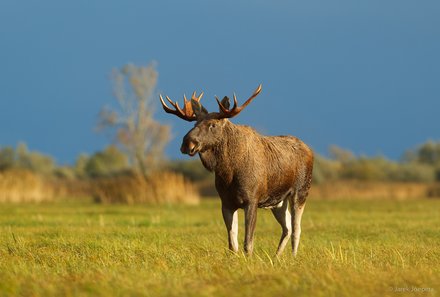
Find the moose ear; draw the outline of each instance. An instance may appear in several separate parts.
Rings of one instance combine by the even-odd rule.
[[[191,99],[191,102],[192,108],[197,119],[201,119],[205,117],[208,113],[208,112],[197,100]]]
[[[230,99],[226,96],[221,100],[221,104],[225,109],[229,109],[230,107]]]

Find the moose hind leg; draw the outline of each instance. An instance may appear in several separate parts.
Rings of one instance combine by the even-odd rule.
[[[282,203],[281,207],[271,209],[274,216],[282,228],[282,233],[276,254],[276,256],[280,256],[283,251],[289,240],[292,233],[291,215],[290,214],[288,207],[288,199],[285,199]]]
[[[230,209],[224,206],[222,206],[222,213],[225,224],[227,229],[228,235],[228,237],[229,249],[234,252],[238,252],[238,214],[237,209]]]
[[[295,256],[297,255],[301,232],[301,221],[305,206],[305,201],[300,199],[297,199],[297,195],[294,200],[291,204],[291,211],[292,215],[291,217],[291,221],[293,228],[292,244],[293,254]]]

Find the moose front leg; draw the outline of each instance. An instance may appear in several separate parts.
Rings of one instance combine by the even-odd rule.
[[[237,209],[231,209],[223,205],[222,206],[222,212],[224,221],[227,229],[228,235],[229,249],[234,252],[238,252],[238,214]]]
[[[257,214],[257,204],[255,203],[250,202],[245,206],[244,210],[245,216],[245,235],[244,248],[245,252],[249,255],[252,255],[253,249],[254,232],[255,230]]]

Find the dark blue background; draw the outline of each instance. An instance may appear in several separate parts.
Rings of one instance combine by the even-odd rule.
[[[259,84],[263,83],[263,93],[233,122],[249,124],[265,134],[293,134],[303,139],[320,153],[325,153],[329,145],[336,144],[360,154],[383,154],[396,160],[405,150],[429,139],[439,140],[440,80],[440,1],[383,0],[355,1],[204,1],[1,1],[0,6],[0,145],[14,145],[24,140],[31,149],[51,154],[61,163],[72,163],[79,153],[100,150],[111,141],[110,137],[93,132],[102,105],[116,105],[111,93],[110,73],[113,67],[120,67],[129,62],[140,65],[156,61],[159,74],[158,91],[181,101],[183,93],[189,94],[194,90],[205,91],[204,103],[207,108],[217,108],[213,96],[231,95],[235,91],[239,99],[245,100]],[[166,150],[169,157],[178,158],[181,137],[192,125],[164,113],[158,108],[157,118],[172,125],[174,138]]]

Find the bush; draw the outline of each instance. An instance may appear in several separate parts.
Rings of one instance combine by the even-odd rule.
[[[127,156],[123,153],[115,146],[109,146],[102,151],[97,152],[87,159],[87,160],[83,166],[86,174],[90,177],[97,177],[110,176],[118,173],[122,171],[127,170],[128,166],[128,160]],[[81,159],[85,156],[80,156],[76,163],[85,162]]]
[[[52,157],[36,152],[29,151],[25,143],[20,143],[15,150],[11,147],[0,148],[0,170],[18,169],[22,169],[45,175],[51,175],[56,165]]]
[[[337,180],[339,176],[342,165],[340,162],[334,160],[330,160],[316,154],[314,162],[313,175],[312,182],[319,184],[325,182]]]
[[[383,158],[375,158],[369,159],[364,157],[345,163],[342,169],[341,177],[348,179],[363,180],[371,181],[376,180],[387,180],[387,172],[392,165]]]
[[[407,163],[405,164],[397,164],[389,174],[388,179],[392,181],[413,182],[430,182],[434,181],[435,176],[434,172],[434,168],[425,164],[413,163]]]
[[[182,174],[186,177],[192,181],[203,181],[210,180],[211,174],[210,172],[206,170],[200,160],[198,158],[195,160],[185,160],[173,161],[168,164],[168,169],[174,172]]]

